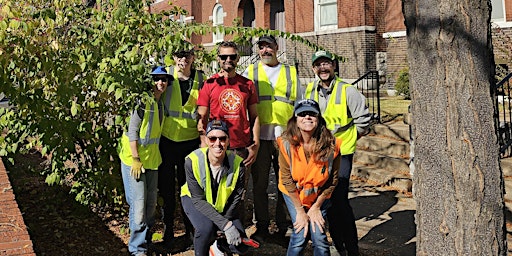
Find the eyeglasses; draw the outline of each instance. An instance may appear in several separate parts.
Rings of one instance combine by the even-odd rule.
[[[325,61],[320,63],[316,63],[315,62],[314,67],[318,68],[323,66],[328,67],[330,67],[333,63],[329,61]]]
[[[218,57],[222,60],[227,60],[228,56],[231,60],[235,60],[238,56],[238,54],[219,54]]]
[[[305,111],[295,114],[300,117],[304,117],[308,116],[313,117],[318,117],[318,113],[311,111]]]
[[[214,136],[209,136],[211,137],[206,137],[208,138],[210,143],[215,143],[218,139],[221,143],[226,142],[227,138],[227,136],[222,136],[218,137]]]
[[[165,82],[166,82],[169,80],[165,77],[155,77],[157,76],[153,77],[153,81],[156,82],[160,81]]]

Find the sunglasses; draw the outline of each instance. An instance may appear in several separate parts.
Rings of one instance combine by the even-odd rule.
[[[211,137],[206,137],[208,138],[210,143],[215,143],[218,139],[221,142],[226,142],[227,138],[227,136],[222,136],[218,137],[214,136],[209,136]]]
[[[169,80],[165,77],[153,77],[153,81],[156,82],[160,81],[165,82],[166,82]]]
[[[300,117],[304,117],[308,116],[313,117],[318,117],[318,113],[317,113],[310,111],[305,111],[295,114]]]
[[[222,60],[227,60],[228,58],[228,56],[231,60],[235,60],[238,56],[238,54],[228,54],[222,55],[224,54],[219,54],[218,57]]]

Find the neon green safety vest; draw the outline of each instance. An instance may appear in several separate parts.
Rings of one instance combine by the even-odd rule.
[[[199,134],[197,130],[197,103],[199,86],[204,82],[204,74],[197,70],[193,79],[193,83],[188,100],[183,106],[182,101],[181,90],[178,78],[177,77],[179,71],[173,67],[170,67],[170,72],[176,79],[167,88],[163,96],[164,104],[164,109],[166,117],[164,120],[162,131],[162,135],[171,140],[177,142],[185,141],[195,139],[199,137]]]
[[[159,111],[157,101],[152,104],[146,104],[151,107],[146,107],[140,129],[139,134],[138,145],[137,147],[139,156],[144,168],[152,170],[157,170],[162,161],[159,149],[159,144],[161,133],[161,124],[159,116]],[[124,164],[131,166],[132,164],[132,155],[129,138],[124,132],[118,147],[119,157]]]
[[[280,72],[274,88],[272,86],[265,72],[261,72],[260,70],[264,70],[261,62],[257,65],[251,64],[247,69],[249,79],[253,80],[259,99],[257,106],[258,113],[260,124],[275,124],[283,126],[286,126],[288,121],[293,115],[294,104],[299,92],[296,68],[293,66],[282,64]]]
[[[335,137],[342,139],[342,142],[340,150],[342,155],[347,155],[355,152],[357,139],[357,129],[353,122],[353,118],[349,118],[346,98],[346,88],[351,85],[343,82],[340,78],[337,78],[326,108],[324,113],[322,114],[327,123],[327,127]],[[308,84],[305,94],[305,98],[313,99],[318,102],[319,97],[317,87],[319,86],[317,81]]]
[[[205,192],[207,202],[211,204],[219,213],[222,213],[227,202],[230,196],[235,189],[238,178],[239,177],[240,165],[243,159],[229,150],[226,153],[230,167],[228,171],[227,175],[223,175],[220,181],[215,202],[213,202],[213,197],[211,185],[212,181],[211,172],[208,165],[207,156],[207,147],[203,148],[200,148],[194,151],[187,156],[191,161],[195,179],[196,179],[201,187]],[[191,196],[187,183],[185,183],[181,189],[181,196]]]

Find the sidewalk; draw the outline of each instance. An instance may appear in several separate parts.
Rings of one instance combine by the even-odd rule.
[[[33,249],[33,245],[17,203],[4,165],[0,157],[0,238],[0,255],[36,255]]]

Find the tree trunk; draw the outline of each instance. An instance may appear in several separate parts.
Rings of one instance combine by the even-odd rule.
[[[466,0],[403,0],[403,8],[407,30],[408,50],[415,150],[414,196],[417,203],[416,223],[417,227],[417,255],[506,255],[506,247],[504,218],[503,181],[499,161],[499,149],[493,116],[494,60],[491,41],[490,12],[490,1]]]

